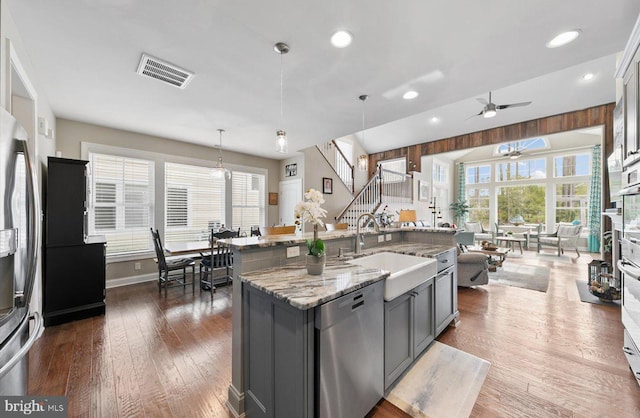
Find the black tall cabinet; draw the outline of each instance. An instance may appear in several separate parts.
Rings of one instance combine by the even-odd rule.
[[[86,237],[86,214],[87,206],[86,183],[86,166],[89,161],[49,157],[46,182],[45,243],[44,306],[44,317],[45,327],[105,313],[105,241],[103,237]]]

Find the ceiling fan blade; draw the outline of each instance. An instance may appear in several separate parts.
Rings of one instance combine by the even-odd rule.
[[[503,105],[498,105],[495,107],[499,110],[505,109],[513,107],[518,107],[530,105],[533,102],[529,101],[527,102],[516,103]]]
[[[465,119],[465,121],[477,116],[479,116],[483,114],[483,111],[480,111],[480,112],[469,117]]]
[[[484,105],[486,105],[490,102],[488,102],[483,98],[476,98],[477,101]]]

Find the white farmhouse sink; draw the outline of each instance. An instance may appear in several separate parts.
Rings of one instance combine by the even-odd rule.
[[[388,252],[383,252],[369,256],[358,258],[348,261],[348,263],[366,267],[377,268],[391,272],[385,282],[384,293],[384,300],[389,301],[399,296],[425,282],[430,278],[436,275],[437,271],[437,260],[434,258],[426,258]]]

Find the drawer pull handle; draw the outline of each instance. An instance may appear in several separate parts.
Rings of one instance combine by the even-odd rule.
[[[362,300],[357,303],[353,305],[352,306],[352,311],[353,311],[360,307],[364,305],[364,300]]]
[[[622,351],[626,352],[625,353],[630,355],[631,356],[635,354],[632,349],[631,349],[628,347],[622,347]]]

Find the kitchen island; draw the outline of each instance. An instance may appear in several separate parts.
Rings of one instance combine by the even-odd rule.
[[[306,236],[256,237],[229,240],[234,249],[234,275],[237,284],[233,290],[233,353],[232,384],[229,389],[228,407],[232,416],[243,414],[255,395],[250,389],[252,382],[248,372],[252,365],[249,348],[252,343],[251,329],[265,331],[267,324],[251,327],[246,325],[251,315],[249,306],[252,293],[255,301],[264,296],[262,307],[270,306],[271,311],[299,317],[288,325],[298,324],[297,338],[302,338],[292,347],[303,357],[297,358],[300,367],[275,368],[293,373],[297,369],[305,372],[306,380],[299,376],[297,387],[304,403],[298,406],[303,413],[298,416],[313,416],[313,372],[314,356],[307,350],[314,345],[314,335],[319,331],[314,326],[317,307],[327,302],[384,280],[385,273],[368,271],[378,277],[368,277],[362,269],[352,265],[346,266],[344,262],[356,256],[353,252],[342,258],[335,257],[340,249],[353,250],[354,231],[336,231],[320,235],[326,241],[329,255],[327,268],[323,276],[307,276],[303,265]],[[406,337],[404,354],[393,376],[384,376],[385,388],[390,380],[400,375],[437,334],[458,318],[454,235],[454,230],[420,230],[413,228],[383,230],[380,234],[365,233],[365,247],[357,257],[384,251],[438,258],[443,273],[432,279],[416,292],[398,299],[393,311],[396,319],[416,314],[416,306],[425,315],[424,319],[433,331],[423,333],[425,338],[418,345],[417,333],[407,327],[399,330],[401,337]],[[269,402],[258,398],[259,406],[257,410],[266,412],[264,401],[273,406],[277,400],[269,395]],[[352,288],[354,275],[364,279]],[[333,294],[323,287],[324,283],[338,292]],[[253,316],[253,320],[267,317],[262,314]],[[319,290],[324,296],[313,301]],[[256,416],[273,416],[259,412]],[[282,330],[287,328],[277,327],[271,330]],[[418,294],[424,299],[415,299]],[[443,303],[432,303],[439,299]],[[255,364],[266,364],[261,360]],[[383,325],[386,320],[378,319]],[[306,344],[307,351],[300,344]],[[275,352],[284,350],[282,346]]]

